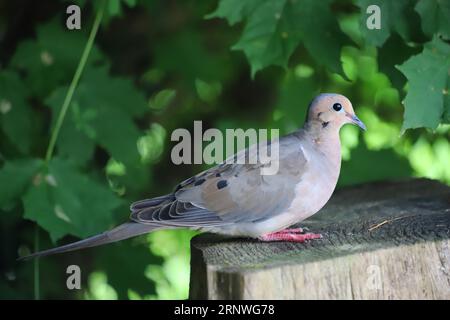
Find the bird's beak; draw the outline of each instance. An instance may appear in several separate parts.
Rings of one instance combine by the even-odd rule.
[[[365,131],[367,129],[364,123],[354,114],[352,114],[346,113],[346,116],[350,119],[352,123],[358,126],[363,130]]]

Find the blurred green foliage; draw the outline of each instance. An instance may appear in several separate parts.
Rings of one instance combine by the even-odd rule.
[[[343,164],[339,186],[378,180],[416,176],[429,177],[450,184],[450,100],[448,92],[450,61],[450,5],[447,1],[427,0],[338,0],[334,1],[298,0],[228,0],[210,1],[106,0],[105,15],[58,136],[55,155],[48,163],[43,160],[64,99],[86,43],[95,16],[102,8],[102,1],[73,1],[82,7],[82,29],[69,32],[65,25],[67,1],[1,1],[0,7],[0,298],[33,298],[33,263],[17,263],[16,256],[35,250],[37,238],[41,247],[50,247],[63,238],[65,242],[100,232],[126,220],[129,202],[169,192],[177,182],[203,170],[204,165],[174,166],[170,160],[170,134],[176,128],[184,127],[192,130],[194,120],[203,120],[204,128],[279,128],[283,134],[298,128],[303,122],[308,102],[319,92],[338,92],[350,97],[360,118],[367,124],[368,131],[362,135],[355,127],[347,126],[342,129]],[[187,297],[189,276],[189,241],[195,232],[169,230],[99,248],[41,259],[40,274],[40,293],[42,298],[145,299],[182,299]],[[82,269],[83,291],[68,291],[65,286],[66,266],[77,263]],[[382,11],[382,30],[368,30],[366,9],[369,4],[378,4]]]

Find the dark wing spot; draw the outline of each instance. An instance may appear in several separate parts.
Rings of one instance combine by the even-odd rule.
[[[322,122],[322,127],[324,128],[328,126],[329,122]]]
[[[190,184],[194,181],[195,177],[190,177],[190,178],[184,181],[177,185],[177,186],[174,191],[175,192],[179,190],[185,186]]]
[[[220,189],[225,188],[228,184],[226,180],[221,180],[217,182],[217,188]]]
[[[194,186],[198,186],[204,183],[206,180],[202,178],[202,179],[197,180],[194,184]]]
[[[216,173],[215,176],[217,177],[221,177],[221,174],[220,173]]]

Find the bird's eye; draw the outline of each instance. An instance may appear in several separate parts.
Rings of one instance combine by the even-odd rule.
[[[342,105],[340,103],[337,103],[333,104],[333,109],[336,111],[340,111],[342,109]]]

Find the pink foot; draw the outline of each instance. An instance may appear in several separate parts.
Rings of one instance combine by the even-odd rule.
[[[303,233],[304,231],[304,229],[302,228],[291,228],[289,229],[290,228],[286,229],[276,232],[277,233]]]
[[[295,242],[304,243],[306,240],[319,239],[324,237],[320,234],[308,233],[303,233],[303,228],[298,228],[294,229],[287,229],[276,232],[263,235],[259,237],[260,240],[269,242],[272,241],[282,241]]]

